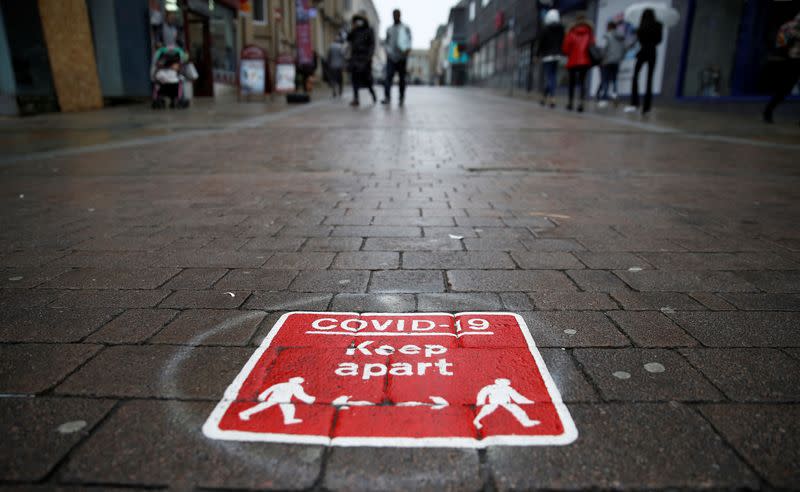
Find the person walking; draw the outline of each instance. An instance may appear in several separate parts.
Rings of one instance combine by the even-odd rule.
[[[656,50],[663,38],[663,24],[657,21],[653,9],[645,9],[642,14],[640,24],[636,34],[640,47],[636,57],[635,67],[632,80],[631,99],[631,105],[625,108],[625,112],[632,112],[638,109],[640,102],[638,82],[639,74],[644,64],[648,64],[646,86],[642,111],[645,115],[651,110],[653,77],[656,61]]]
[[[354,96],[350,106],[359,106],[359,88],[368,88],[374,103],[378,101],[373,88],[372,67],[372,60],[375,48],[375,37],[374,32],[370,25],[365,12],[361,11],[352,16],[351,30],[347,37],[350,47],[350,57],[347,65],[351,75]]]
[[[540,61],[544,75],[544,89],[540,101],[541,105],[549,104],[550,108],[555,108],[555,99],[554,95],[557,84],[557,76],[559,63],[562,56],[561,50],[564,39],[564,28],[561,22],[558,9],[550,9],[545,15],[544,22],[545,26],[539,38],[537,46],[537,57]]]
[[[616,102],[618,92],[617,81],[619,66],[624,57],[626,49],[624,34],[617,32],[617,24],[613,21],[607,22],[607,30],[603,37],[604,43],[603,59],[601,65],[601,83],[597,91],[598,107],[604,107],[608,106],[609,92],[611,88],[611,98]]]
[[[589,52],[589,48],[594,42],[594,30],[591,22],[581,15],[567,33],[562,44],[562,51],[567,57],[567,67],[569,78],[568,102],[566,109],[571,111],[573,108],[574,92],[577,84],[579,90],[578,112],[583,112],[586,92],[586,75],[593,64]]]
[[[401,22],[401,13],[399,9],[393,10],[393,25],[388,28],[386,37],[385,46],[387,56],[385,90],[385,96],[381,104],[390,104],[391,98],[391,89],[395,73],[399,76],[399,105],[403,106],[405,97],[406,81],[407,60],[411,49],[411,32],[409,28]]]
[[[771,98],[765,108],[763,114],[763,120],[767,123],[773,123],[773,113],[776,107],[790,94],[800,77],[800,12],[794,18],[781,26],[776,39],[776,47],[781,51],[782,59],[776,74],[777,78],[774,82],[774,90]]]
[[[326,62],[328,82],[332,89],[333,97],[341,97],[343,88],[343,70],[345,66],[345,62],[343,36],[339,34],[329,46]]]

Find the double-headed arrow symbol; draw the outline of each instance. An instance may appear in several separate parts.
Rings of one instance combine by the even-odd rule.
[[[396,403],[396,406],[430,406],[432,410],[441,410],[449,405],[448,401],[442,397],[438,396],[430,396],[429,399],[434,403],[417,402],[413,401]],[[365,401],[350,401],[350,396],[343,395],[333,400],[333,405],[346,409],[350,408],[350,406],[364,406],[375,405],[374,403]]]

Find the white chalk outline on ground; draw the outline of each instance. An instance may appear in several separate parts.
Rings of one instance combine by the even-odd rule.
[[[212,439],[255,442],[271,442],[362,447],[435,447],[458,448],[482,448],[498,445],[525,446],[558,445],[566,445],[575,441],[579,434],[570,413],[566,406],[522,317],[515,313],[507,312],[463,312],[454,314],[446,313],[371,313],[303,311],[285,313],[276,323],[233,381],[225,391],[223,397],[211,413],[202,428],[203,435]],[[454,437],[408,438],[364,437],[345,437],[331,438],[327,436],[277,433],[264,433],[223,430],[219,428],[219,424],[231,404],[236,400],[243,384],[289,317],[296,314],[351,316],[431,316],[443,315],[455,317],[472,315],[513,316],[516,320],[533,358],[564,429],[562,434],[549,436],[503,435],[489,437],[481,439]]]

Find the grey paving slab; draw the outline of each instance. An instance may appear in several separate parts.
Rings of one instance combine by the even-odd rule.
[[[60,275],[71,272],[71,270],[67,268],[46,267],[10,268],[0,268],[0,288],[29,288],[44,284],[56,278]]]
[[[242,247],[242,251],[260,251],[264,252],[281,251],[291,252],[296,251],[306,242],[306,238],[300,237],[280,236],[282,237],[257,237],[250,240]],[[251,263],[249,260],[247,265],[238,264],[233,266],[258,266],[264,262],[257,264],[256,260],[263,259],[266,261],[268,255],[262,254],[255,254]],[[247,254],[244,255],[245,261],[252,256]],[[221,262],[225,262],[220,259]]]
[[[354,294],[342,293],[335,295],[330,305],[331,311],[360,312],[413,312],[416,308],[416,301],[414,296],[410,294],[382,294],[378,293],[360,294]]]
[[[595,311],[617,309],[619,305],[611,299],[608,294],[596,292],[551,292],[544,291],[540,292],[532,292],[530,296],[537,310],[556,310],[577,311],[584,310]]]
[[[576,362],[570,352],[564,349],[552,348],[542,348],[540,352],[547,368],[564,402],[584,402],[599,401],[600,397],[584,373],[577,367]]]
[[[145,290],[121,290],[111,289],[109,290],[61,290],[58,298],[48,305],[52,307],[61,307],[65,308],[76,306],[87,308],[103,308],[107,307],[118,308],[139,308],[154,307],[171,293],[168,289]]]
[[[698,345],[697,341],[689,335],[669,318],[660,312],[646,311],[636,312],[615,311],[606,313],[638,347],[685,347]]]
[[[382,293],[405,293],[444,292],[445,288],[444,277],[441,271],[415,270],[389,270],[387,271],[377,271],[372,273],[372,277],[369,286],[369,292]]]
[[[5,320],[9,317],[11,312],[14,311],[47,305],[64,292],[60,290],[50,289],[0,289],[0,307],[5,315]]]
[[[368,251],[397,251],[401,252],[408,251],[462,251],[463,247],[460,240],[452,238],[447,238],[437,237],[435,238],[367,238],[364,244],[363,250]]]
[[[715,292],[749,292],[758,290],[756,286],[748,281],[739,273],[716,271],[670,271],[644,270],[639,272],[619,271],[614,272],[634,290],[645,291],[696,292],[696,291]]]
[[[621,347],[630,345],[629,339],[616,328],[603,313],[583,312],[533,312],[531,313],[521,313],[537,345],[541,347]]]
[[[89,289],[155,289],[179,273],[179,269],[171,268],[109,269],[84,268],[67,272],[43,285],[50,288]]]
[[[434,449],[348,448],[335,448],[328,458],[322,485],[329,490],[356,490],[360,491],[383,490],[424,490],[428,491],[451,490],[482,490],[483,482],[479,469],[479,458],[476,450],[460,449]]]
[[[226,309],[233,309],[242,305],[251,293],[250,291],[232,290],[185,290],[175,291],[158,306],[162,308],[184,309],[191,308]]]
[[[35,307],[14,311],[0,325],[0,342],[76,342],[91,334],[101,326],[112,319],[114,315],[122,311],[114,308],[61,308]]]
[[[252,353],[252,349],[235,347],[185,347],[150,345],[120,346],[108,347],[69,377],[55,389],[56,394],[107,397],[218,399]]]
[[[576,283],[580,289],[590,292],[614,292],[622,290],[628,290],[628,286],[617,277],[610,272],[602,270],[570,270],[565,273]]]
[[[497,490],[607,488],[636,489],[692,488],[699,483],[711,488],[757,488],[759,480],[714,431],[704,419],[692,410],[681,404],[646,404],[571,404],[570,410],[580,433],[578,440],[570,446],[516,447],[490,447],[487,452],[487,459]]]
[[[330,293],[343,292],[358,293],[365,292],[368,284],[370,273],[369,271],[350,270],[332,270],[328,271],[301,271],[292,283],[290,290],[298,292],[323,292]]]
[[[267,269],[235,269],[231,270],[215,284],[215,289],[220,290],[228,289],[233,290],[252,290],[275,291],[285,290],[288,287],[298,274],[297,270],[291,269],[291,265],[286,264],[287,268],[279,270]]]
[[[329,304],[333,296],[332,294],[307,293],[289,292],[257,292],[252,294],[245,303],[244,307],[248,309],[255,309],[269,311],[281,310],[290,311],[294,310],[323,311]]]
[[[571,239],[532,239],[523,241],[523,243],[528,250],[544,252],[549,251],[581,251],[586,249],[585,247],[576,241]]]
[[[538,251],[530,251],[528,252],[516,251],[511,253],[515,261],[522,269],[570,269],[583,268],[583,264],[574,256],[570,253],[557,251],[556,252]]]
[[[794,402],[800,400],[800,381],[796,376],[800,371],[800,362],[775,349],[755,348],[717,349],[693,348],[691,349],[681,349],[681,353],[729,398],[734,401],[743,402]]]
[[[686,294],[663,292],[638,292],[627,290],[618,290],[611,293],[611,296],[621,305],[624,310],[632,311],[641,310],[654,310],[669,309],[679,311],[704,310],[704,306]]]
[[[723,395],[698,371],[691,366],[677,353],[662,349],[626,349],[575,349],[574,354],[584,370],[598,387],[604,399],[608,401],[716,401],[724,399]]]
[[[519,292],[509,292],[505,293],[501,293],[500,296],[504,309],[516,312],[527,311],[531,311],[536,309],[531,299],[527,294]]]
[[[580,251],[573,254],[584,263],[588,267],[594,269],[607,269],[626,270],[630,268],[646,268],[650,267],[649,263],[643,260],[643,258],[633,253],[625,252],[606,252],[584,251]]]
[[[303,246],[302,251],[309,251],[338,252],[343,251],[358,251],[364,242],[364,239],[357,237],[342,237],[320,238],[313,237],[308,239]]]
[[[397,237],[403,238],[414,237],[422,237],[422,230],[418,227],[383,226],[373,225],[371,226],[336,226],[333,230],[332,237]]]
[[[768,311],[800,311],[800,294],[781,294],[759,293],[725,293],[720,296],[741,310]]]
[[[526,251],[525,247],[521,241],[517,239],[503,239],[481,238],[465,238],[463,241],[465,248],[469,251]]]
[[[800,457],[800,405],[778,405],[718,404],[701,406],[700,410],[717,430],[756,471],[772,487],[789,489],[795,488],[800,481],[800,470],[796,465]]]
[[[422,293],[418,295],[418,310],[432,312],[451,312],[484,311],[503,311],[503,304],[498,295],[493,293]]]
[[[87,338],[87,342],[110,344],[132,344],[145,341],[175,317],[179,311],[168,309],[129,309],[112,320]]]
[[[177,275],[164,284],[163,288],[172,290],[189,289],[206,289],[210,288],[221,278],[226,274],[228,270],[223,268],[185,268]]]
[[[400,262],[400,253],[394,252],[380,252],[365,251],[361,252],[342,252],[337,254],[332,266],[335,269],[357,269],[382,270],[399,268]]]
[[[439,270],[462,269],[515,269],[514,263],[506,253],[496,252],[452,251],[454,252],[407,252],[403,254],[402,269],[434,269]]]
[[[270,254],[257,251],[244,250],[240,251],[218,250],[185,249],[167,251],[157,257],[154,264],[165,267],[196,268],[255,268],[264,264]]]
[[[708,309],[714,311],[727,311],[736,310],[736,307],[726,301],[718,295],[713,293],[698,293],[696,292],[689,295]]]
[[[767,292],[780,293],[800,293],[800,271],[759,271],[739,272],[740,276],[759,288]]]
[[[166,401],[132,401],[123,404],[95,433],[73,453],[59,475],[62,480],[72,483],[106,483],[154,486],[171,486],[187,489],[199,487],[259,489],[264,488],[293,490],[310,488],[320,473],[323,453],[319,446],[296,446],[284,444],[250,443],[211,441],[198,432],[213,407],[213,403]],[[147,452],[130,452],[145,448]]]
[[[86,438],[97,424],[112,408],[114,401],[97,399],[53,398],[0,398],[0,432],[2,432],[4,445],[0,447],[0,480],[9,481],[35,481],[45,478],[80,441]]]
[[[98,345],[88,344],[0,344],[0,394],[33,394],[43,392],[53,387],[97,353],[102,347]]]
[[[236,310],[214,310],[202,309],[182,311],[175,319],[171,321],[153,337],[149,339],[149,343],[164,344],[193,345],[246,345],[265,316],[266,312],[254,310],[250,311]]]
[[[545,270],[519,271],[521,270],[505,271],[477,270],[449,270],[446,275],[453,291],[481,292],[522,291],[526,292],[551,290],[572,291],[577,290],[570,280],[561,271]]]
[[[800,313],[770,312],[759,313],[753,312],[675,312],[667,315],[704,345],[715,347],[791,347],[800,346],[800,332],[796,329],[800,321]]]
[[[264,269],[287,270],[315,270],[328,268],[331,264],[335,255],[333,253],[311,252],[289,253],[279,252],[272,255],[268,261],[261,267]]]

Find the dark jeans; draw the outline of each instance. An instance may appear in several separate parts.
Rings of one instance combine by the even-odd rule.
[[[394,62],[390,60],[387,61],[386,68],[385,95],[385,99],[389,100],[391,96],[391,89],[394,77],[396,73],[399,75],[399,87],[400,101],[404,100],[406,84],[406,65],[407,60],[403,59],[403,60]]]
[[[771,119],[774,109],[790,94],[800,78],[800,60],[788,60],[782,63],[777,78],[774,82],[774,87],[772,96],[764,110],[764,115]]]
[[[568,105],[572,107],[576,84],[579,85],[579,94],[580,104],[582,105],[585,98],[586,90],[586,76],[590,67],[588,66],[576,66],[568,69],[569,81]]]
[[[342,69],[329,69],[329,83],[332,89],[333,95],[334,97],[341,96],[342,92],[343,80],[343,73]]]
[[[644,63],[648,64],[647,73],[647,78],[645,96],[644,94],[643,112],[649,112],[652,104],[652,86],[654,69],[656,60],[655,55],[651,56],[637,56],[632,82],[631,97],[631,105],[638,107],[639,105],[639,98],[638,77]]]
[[[601,82],[597,94],[597,98],[601,100],[608,100],[609,88],[613,85],[612,95],[616,96],[617,92],[617,79],[619,67],[619,64],[609,64],[601,66]]]
[[[359,102],[359,88],[368,88],[374,102],[376,99],[376,95],[374,91],[373,87],[371,83],[367,85],[359,84],[359,77],[353,76],[352,79],[352,84],[354,96],[354,101]]]
[[[542,67],[544,75],[544,82],[545,82],[543,94],[545,97],[554,95],[557,84],[558,60],[551,61],[542,62]]]

